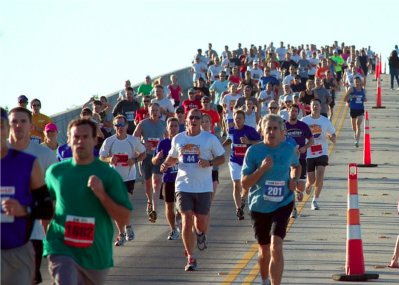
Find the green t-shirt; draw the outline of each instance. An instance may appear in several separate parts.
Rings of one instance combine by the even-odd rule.
[[[345,62],[345,60],[340,56],[331,56],[331,60],[333,60],[334,61],[336,65],[335,66],[335,71],[338,72],[342,71],[342,66]]]
[[[51,196],[56,202],[54,217],[51,221],[44,244],[44,251],[43,256],[52,255],[63,255],[71,257],[81,266],[87,269],[102,270],[113,266],[113,221],[102,204],[87,185],[89,176],[95,175],[101,179],[107,193],[113,201],[131,210],[132,206],[129,200],[126,187],[120,175],[107,164],[96,159],[90,165],[77,165],[71,158],[51,166],[46,173],[46,183]]]
[[[138,88],[138,89],[137,93],[139,94],[141,93],[146,96],[150,95],[150,93],[152,89],[153,88],[151,84],[141,84]]]

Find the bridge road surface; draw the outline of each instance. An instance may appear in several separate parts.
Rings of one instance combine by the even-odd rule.
[[[184,272],[185,259],[181,239],[176,241],[166,240],[169,230],[163,212],[163,204],[158,213],[159,218],[155,224],[149,223],[145,212],[146,200],[143,185],[138,181],[132,200],[135,207],[132,215],[136,239],[126,243],[124,247],[114,248],[114,258],[115,266],[110,271],[105,283],[114,285],[125,284],[260,284],[256,259],[257,248],[248,216],[242,221],[237,221],[231,192],[232,187],[226,164],[220,170],[220,183],[211,211],[211,223],[208,235],[208,249],[202,252],[196,251],[198,262],[198,272]],[[299,215],[296,220],[291,220],[284,245],[285,265],[282,284],[335,284],[340,283],[332,280],[332,274],[344,273],[346,242],[347,165],[352,162],[363,163],[363,145],[362,138],[359,149],[355,148],[349,118],[349,113],[342,100],[343,92],[337,94],[334,123],[338,136],[336,145],[330,148],[330,164],[327,168],[324,187],[320,200],[320,211],[310,211],[310,197],[305,194],[304,201],[298,204]],[[399,284],[399,270],[386,267],[391,258],[399,226],[396,206],[399,196],[398,188],[399,180],[399,114],[399,91],[389,91],[389,75],[382,75],[383,104],[387,109],[371,109],[375,104],[376,83],[368,78],[367,95],[369,101],[366,105],[370,116],[370,128],[372,151],[372,162],[379,165],[375,168],[358,168],[359,203],[365,266],[367,272],[379,273],[379,279],[368,282],[375,284]],[[42,266],[43,284],[51,284],[47,269],[47,263],[45,259]],[[365,284],[365,282],[351,282],[355,284]]]

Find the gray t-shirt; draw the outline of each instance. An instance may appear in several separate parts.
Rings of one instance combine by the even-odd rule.
[[[152,155],[153,155],[156,148],[160,141],[164,138],[164,134],[166,133],[166,122],[161,120],[157,122],[152,121],[149,119],[144,119],[141,123],[142,127],[141,132],[142,130],[142,137],[144,141],[144,144],[148,142],[151,144],[151,148],[147,148],[147,154]]]
[[[328,112],[328,103],[331,99],[331,95],[329,91],[325,88],[323,87],[319,87],[321,88],[317,88],[313,89],[316,98],[318,98],[321,102],[321,113],[327,114]]]

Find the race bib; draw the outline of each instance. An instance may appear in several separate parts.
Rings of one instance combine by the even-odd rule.
[[[133,111],[127,111],[129,112],[125,112],[125,117],[126,115],[127,121],[131,122],[129,121],[134,121],[135,116],[135,112]]]
[[[246,144],[234,144],[233,146],[234,156],[237,157],[244,157],[247,149],[248,148]]]
[[[183,163],[198,163],[199,159],[200,151],[199,146],[192,144],[188,144],[184,146],[183,146],[181,150],[181,154],[183,159]]]
[[[284,193],[285,181],[272,181],[268,180],[265,182],[264,191],[264,200],[272,202],[280,202],[282,201],[284,197]]]
[[[321,144],[315,144],[317,145],[312,145],[310,148],[312,154],[314,155],[318,154],[322,154],[323,153],[323,149]]]
[[[113,154],[117,157],[118,161],[117,159],[117,165],[126,166],[128,166],[127,162],[128,158],[128,155],[126,154],[119,153],[121,154]]]
[[[41,144],[42,140],[41,137],[35,136],[31,136],[30,139],[30,141],[35,142],[33,143]]]
[[[362,104],[363,103],[362,98],[362,96],[356,96],[356,98],[355,103],[358,104]]]
[[[174,165],[173,167],[169,168],[170,174],[174,174],[178,172],[178,164]]]
[[[150,149],[148,150],[155,151],[157,147],[159,142],[160,142],[160,139],[158,138],[148,138],[147,142],[150,144]]]
[[[1,186],[0,191],[1,202],[9,199],[15,195],[15,187],[13,186]],[[6,215],[1,206],[1,223],[13,223],[14,221],[14,216]]]
[[[69,246],[80,248],[86,248],[90,247],[93,243],[94,239],[95,221],[95,217],[82,217],[67,215],[65,225],[64,243]]]

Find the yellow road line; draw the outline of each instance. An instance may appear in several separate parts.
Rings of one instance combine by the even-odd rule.
[[[243,269],[247,267],[249,263],[254,257],[258,251],[258,244],[253,244],[245,254],[242,259],[238,261],[234,267],[223,281],[221,284],[226,285],[231,284],[236,279]],[[347,113],[348,107],[344,102],[345,96],[346,95],[342,94],[336,114],[334,114],[333,123],[334,127],[340,117],[339,125],[336,129],[336,135],[337,139],[343,124]],[[253,284],[253,282],[259,274],[259,267],[257,263],[256,263],[251,270],[244,280],[242,284]],[[301,213],[302,209],[309,199],[310,199],[311,195],[305,195],[304,200],[297,204],[297,209],[298,213]],[[290,219],[289,223],[287,227],[287,234],[294,222],[294,219]],[[331,144],[328,153],[330,157],[335,144]],[[343,110],[343,113],[340,112]]]

